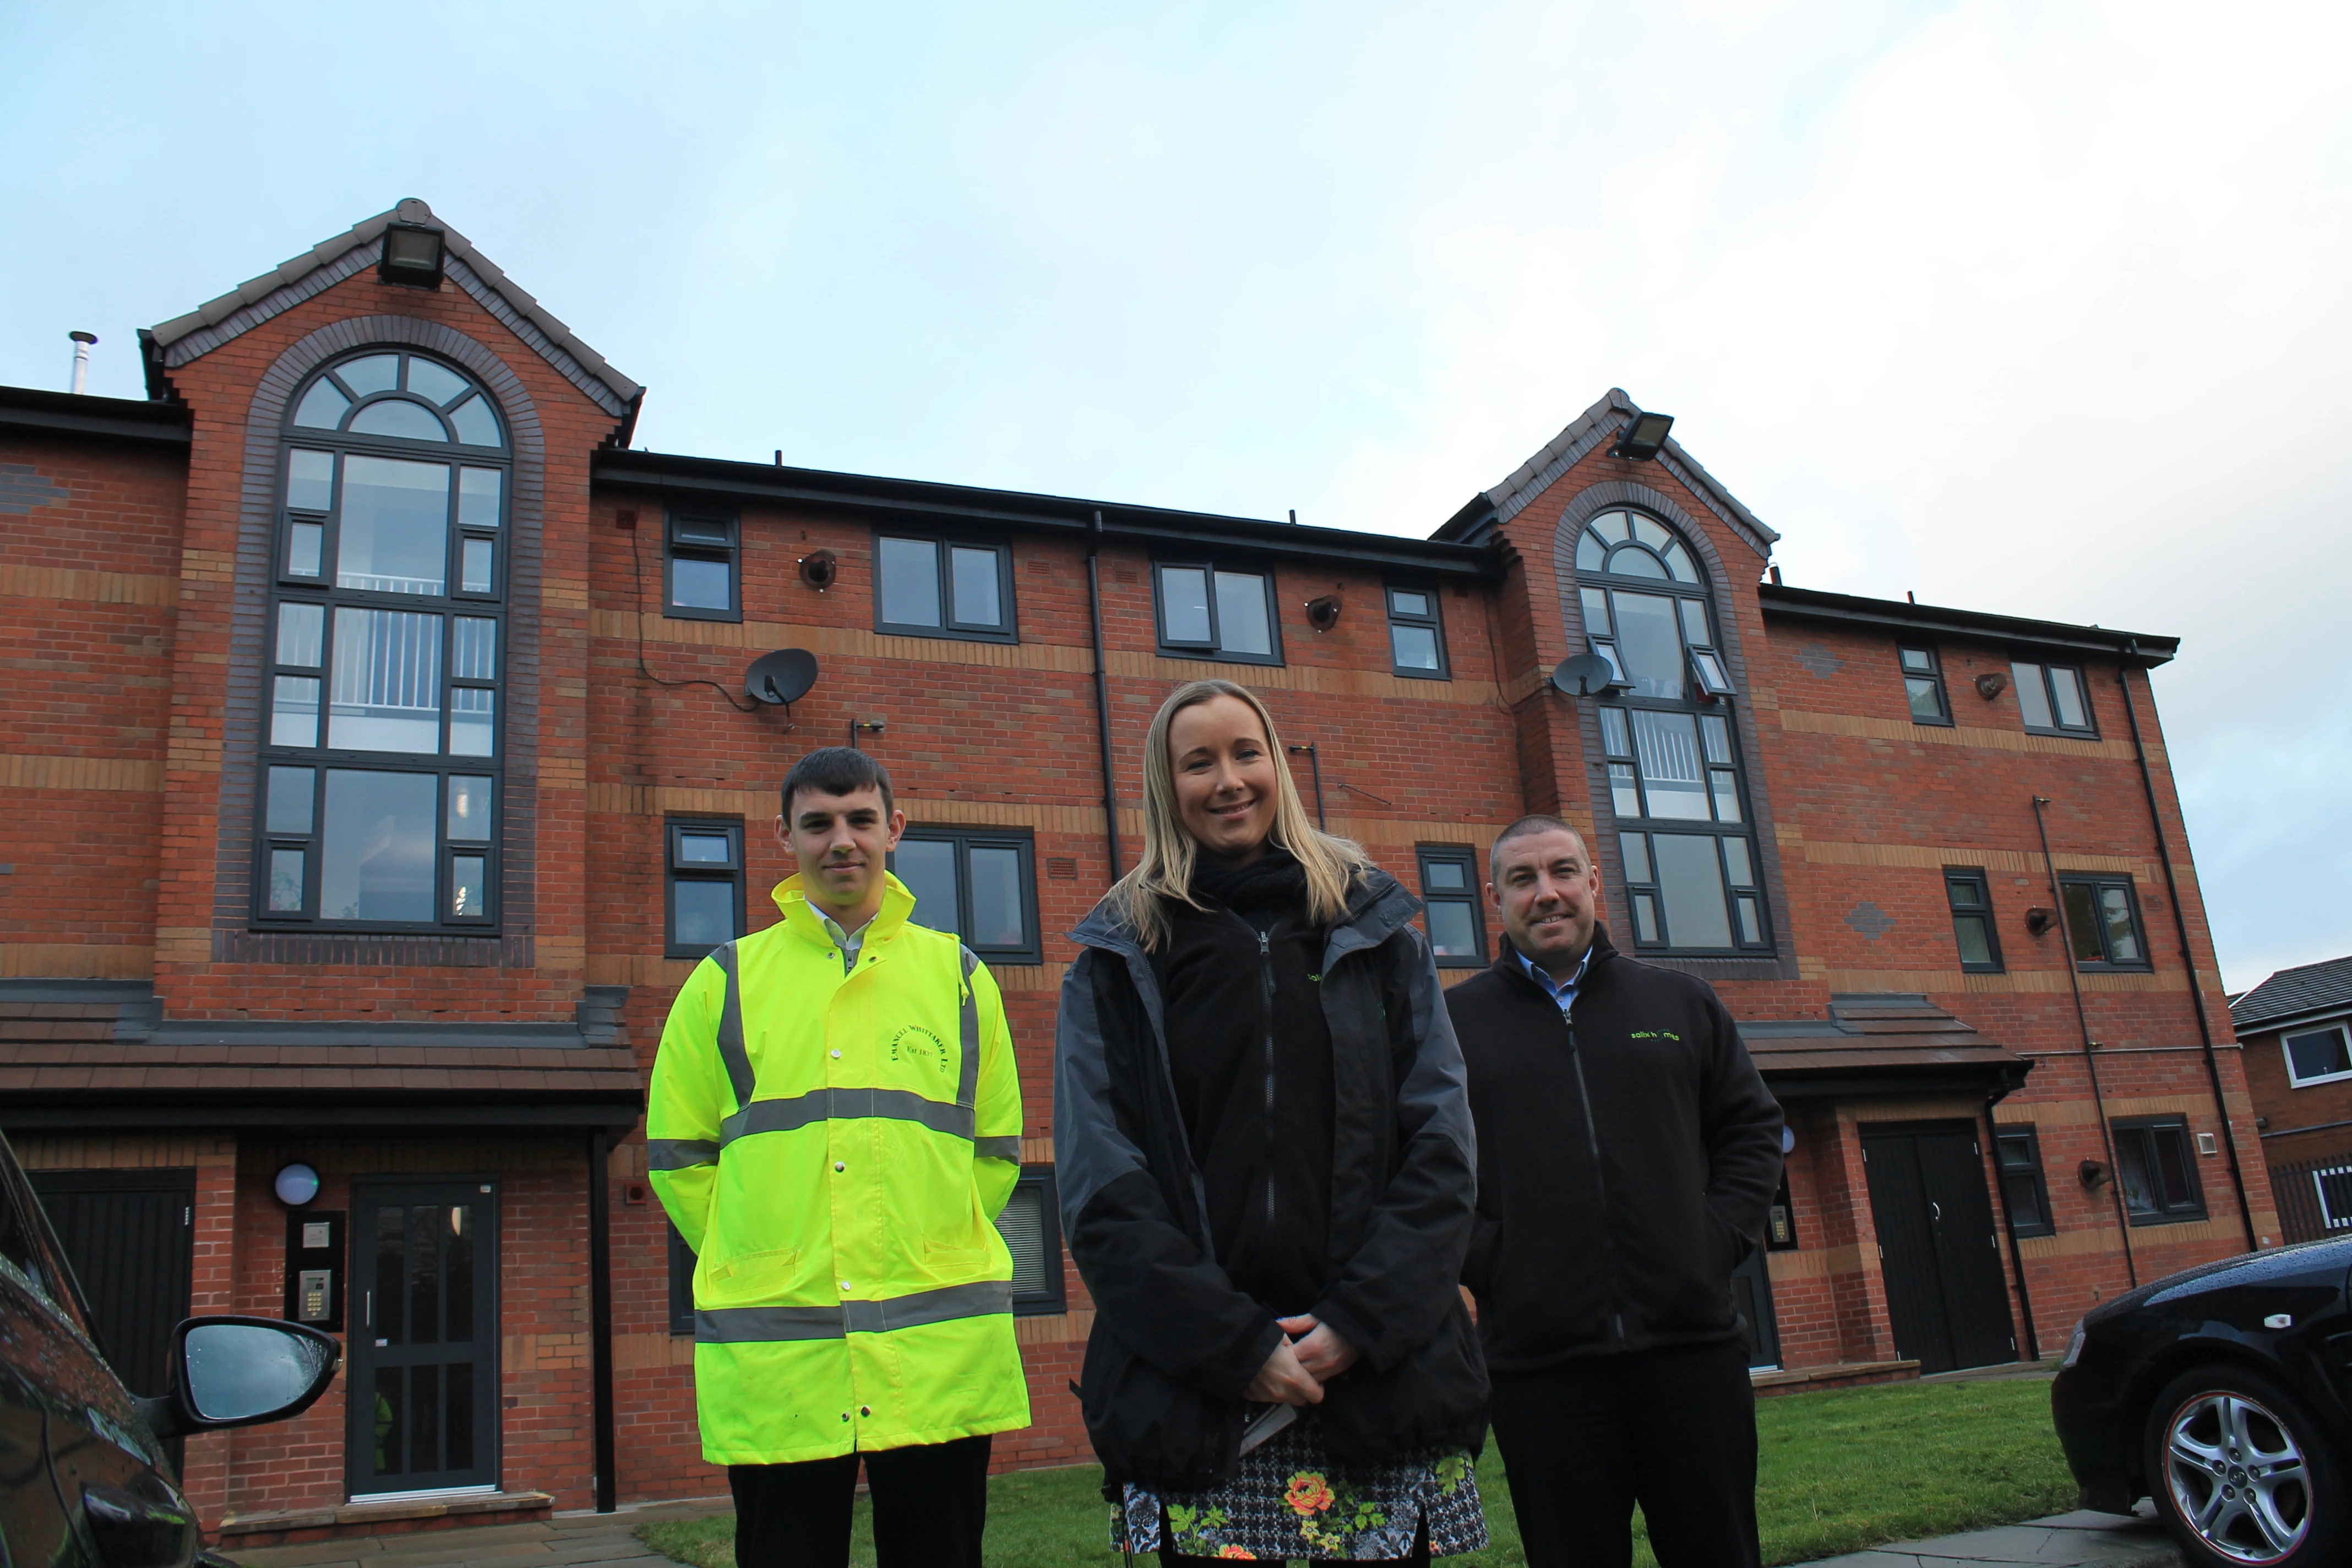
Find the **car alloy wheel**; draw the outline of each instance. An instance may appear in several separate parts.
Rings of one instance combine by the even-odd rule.
[[[2165,1482],[2174,1510],[2210,1551],[2230,1561],[2252,1565],[2282,1563],[2304,1542],[2311,1524],[2311,1484],[2308,1462],[2290,1426],[2263,1405],[2235,1391],[2220,1390],[2197,1394],[2176,1409],[2166,1426]]]

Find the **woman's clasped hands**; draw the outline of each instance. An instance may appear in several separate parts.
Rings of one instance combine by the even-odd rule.
[[[1308,1313],[1276,1320],[1286,1335],[1265,1361],[1244,1392],[1244,1398],[1253,1403],[1278,1403],[1297,1405],[1319,1404],[1324,1396],[1323,1384],[1352,1366],[1361,1353],[1343,1335]]]

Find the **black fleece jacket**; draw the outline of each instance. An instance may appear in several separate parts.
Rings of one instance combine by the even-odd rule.
[[[1780,1107],[1761,1081],[1728,1012],[1705,982],[1620,954],[1600,927],[1570,1017],[1528,974],[1507,942],[1495,965],[1448,993],[1447,1003],[1465,1061],[1478,1145],[1477,1213],[1463,1279],[1479,1300],[1479,1338],[1496,1373],[1547,1369],[1582,1356],[1731,1340],[1739,1333],[1727,1277],[1757,1243],[1780,1175]]]

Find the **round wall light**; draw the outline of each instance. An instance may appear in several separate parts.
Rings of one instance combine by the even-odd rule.
[[[1797,1144],[1797,1136],[1793,1128],[1784,1123],[1780,1138],[1780,1149],[1784,1157],[1792,1153]]]
[[[274,1190],[277,1197],[289,1207],[299,1207],[313,1200],[320,1191],[320,1181],[313,1167],[301,1163],[290,1163],[278,1172],[274,1183]]]

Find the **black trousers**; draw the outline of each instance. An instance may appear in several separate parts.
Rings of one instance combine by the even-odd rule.
[[[871,1492],[877,1568],[981,1568],[992,1437],[980,1436],[939,1444],[866,1452],[793,1464],[730,1466],[729,1481],[737,1508],[736,1551],[739,1568],[847,1568],[855,1491],[861,1459]]]
[[[1492,1426],[1505,1466],[1529,1568],[1626,1568],[1631,1560],[1631,1513],[1638,1500],[1660,1568],[1753,1568],[1760,1562],[1754,1498],[1758,1455],[1753,1394],[1744,1344],[1734,1342],[1581,1359],[1543,1373],[1492,1374]]]

